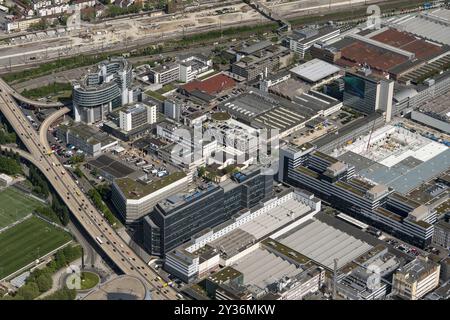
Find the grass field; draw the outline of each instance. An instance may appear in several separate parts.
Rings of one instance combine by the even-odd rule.
[[[43,206],[43,204],[34,198],[30,197],[25,194],[14,188],[10,187],[0,192],[0,229],[16,221],[30,213],[37,207]]]
[[[71,235],[64,231],[51,225],[37,217],[34,216],[1,233],[0,234],[0,279],[7,276],[32,262],[71,240]]]

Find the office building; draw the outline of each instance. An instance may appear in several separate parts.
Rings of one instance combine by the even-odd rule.
[[[132,84],[132,66],[123,58],[112,58],[109,60],[103,61],[99,63],[94,71],[90,71],[83,79],[74,83],[73,88],[73,102],[74,118],[76,122],[82,121],[89,124],[106,119],[106,115],[115,108],[132,102],[133,96],[131,88]]]
[[[347,72],[344,78],[344,87],[343,102],[345,106],[348,106],[366,114],[370,114],[378,110],[386,113],[386,121],[389,122],[392,114],[392,105],[394,89],[394,81],[386,79],[379,79],[372,76],[370,69],[364,69],[357,73]]]
[[[72,126],[60,125],[56,131],[56,137],[66,144],[70,144],[74,146],[85,153],[86,155],[94,157],[98,156],[106,150],[118,145],[118,141],[112,138],[108,135],[102,132],[97,131],[90,126],[81,123],[77,123]]]
[[[428,293],[439,286],[440,265],[431,261],[426,257],[417,257],[416,259],[397,270],[393,277],[392,293],[401,298],[408,300],[416,300],[420,299]]]
[[[433,233],[433,225],[436,221],[436,212],[427,207],[405,197],[393,189],[382,184],[376,184],[360,177],[355,177],[355,167],[319,151],[311,144],[306,144],[299,147],[289,146],[280,149],[280,158],[278,179],[296,187],[308,190],[340,210],[354,216],[359,219],[422,248],[430,244]]]
[[[401,261],[398,257],[388,251],[387,247],[382,245],[378,245],[356,259],[357,263],[351,262],[340,269],[340,273],[337,277],[337,293],[344,298],[351,300],[377,300],[384,299],[390,291],[389,279],[393,273],[399,266]]]
[[[119,125],[121,129],[128,132],[135,129],[147,124],[152,124],[156,122],[156,106],[154,105],[151,106],[140,103],[132,106],[124,110],[119,112]]]
[[[205,229],[191,237],[190,241],[179,246],[166,254],[165,270],[187,282],[191,282],[196,279],[200,279],[205,275],[219,268],[219,265],[231,265],[248,254],[260,248],[260,241],[270,236],[277,236],[290,230],[310,219],[321,210],[321,202],[307,191],[288,188],[250,209],[242,210],[235,214],[228,220],[217,226]]]
[[[328,41],[339,36],[340,34],[340,29],[333,27],[326,27],[319,29],[314,28],[310,27],[304,27],[306,28],[298,29],[293,31],[293,35],[289,37],[289,48],[296,53],[302,58],[304,58],[307,51],[316,43]]]
[[[267,78],[270,73],[286,66],[291,62],[293,55],[287,48],[273,44],[267,41],[262,41],[255,44],[236,50],[236,62],[231,65],[231,72],[250,81],[257,78],[262,79]]]
[[[335,62],[341,58],[341,51],[336,48],[335,47],[326,45],[324,42],[318,42],[320,43],[316,43],[311,47],[310,48],[310,53],[313,58],[317,58],[326,62],[334,64]]]
[[[164,101],[163,109],[165,117],[172,119],[178,122],[180,121],[181,111],[181,102],[169,99]]]
[[[220,185],[212,183],[201,185],[193,192],[176,194],[158,203],[153,210],[144,220],[144,245],[150,254],[154,255],[163,256],[170,250],[190,240],[193,235],[207,228],[214,227],[227,220],[239,211],[245,208],[251,208],[264,199],[268,198],[272,193],[273,177],[261,174],[261,168],[249,168],[233,175],[233,178]]]
[[[434,225],[434,228],[433,243],[445,248],[450,249],[450,223],[448,219],[444,220],[442,220],[438,222]]]
[[[150,81],[151,83],[164,85],[172,82],[180,80],[180,65],[177,63],[169,63],[171,64],[166,64],[151,68],[144,77],[144,80]]]
[[[197,55],[193,56],[184,57],[180,59],[179,68],[179,80],[182,82],[187,83],[206,73],[211,70],[212,66],[212,60],[202,55]]]
[[[158,179],[159,178],[150,179],[146,177],[136,180],[127,177],[114,180],[112,187],[112,191],[111,200],[115,207],[126,223],[132,223],[136,222],[141,218],[152,211],[154,206],[160,201],[172,195],[182,191],[187,187],[189,179],[184,172],[175,172]]]

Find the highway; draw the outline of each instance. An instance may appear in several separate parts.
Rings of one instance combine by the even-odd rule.
[[[32,127],[19,107],[8,93],[6,88],[0,83],[0,109],[30,153],[20,150],[15,150],[23,157],[35,165],[45,176],[75,217],[104,252],[123,273],[136,276],[143,279],[153,293],[151,299],[175,300],[177,292],[172,288],[167,286],[168,293],[164,293],[159,289],[160,282],[157,278],[157,273],[146,264],[128,245],[104,219],[102,215],[80,189],[71,176],[61,164],[58,159],[49,149],[46,135],[41,139],[37,131]],[[159,294],[154,293],[159,290]]]
[[[43,121],[40,126],[39,131],[39,139],[44,145],[47,149],[48,150],[50,150],[50,146],[48,142],[47,135],[47,133],[51,124],[55,122],[57,119],[70,112],[70,108],[64,107],[54,112]]]
[[[38,101],[26,98],[9,86],[4,80],[0,78],[0,86],[4,92],[5,92],[11,95],[18,100],[19,100],[24,103],[35,106],[41,108],[57,108],[62,107],[65,105],[60,102],[50,102]]]

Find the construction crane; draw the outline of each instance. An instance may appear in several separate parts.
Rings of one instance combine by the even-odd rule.
[[[373,122],[369,137],[366,149],[366,152],[369,151],[370,143],[372,135],[374,130],[376,119],[376,117]]]

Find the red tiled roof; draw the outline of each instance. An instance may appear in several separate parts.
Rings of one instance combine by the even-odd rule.
[[[202,81],[195,80],[181,87],[186,91],[191,92],[197,90],[204,92],[211,95],[214,95],[222,91],[227,90],[232,88],[236,85],[236,81],[230,77],[223,74],[219,74],[212,77]]]

